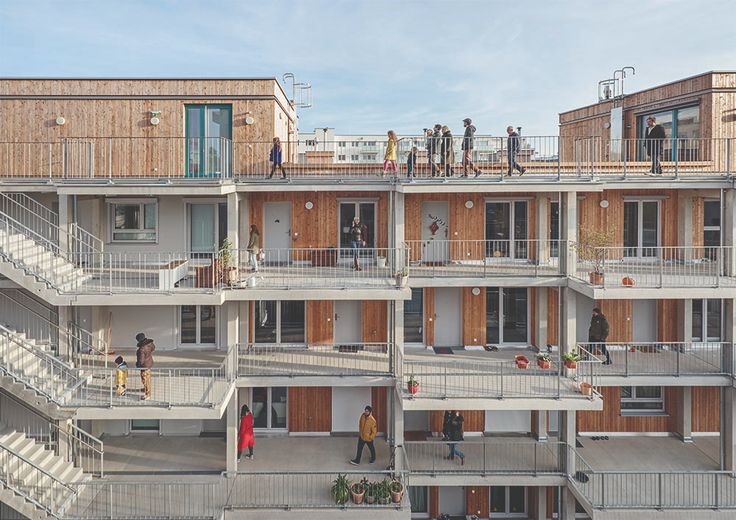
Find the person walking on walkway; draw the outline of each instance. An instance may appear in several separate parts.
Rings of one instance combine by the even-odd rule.
[[[521,176],[527,171],[524,167],[517,163],[516,158],[520,148],[520,136],[514,129],[512,126],[507,126],[507,132],[508,136],[507,141],[507,153],[508,167],[507,176],[511,176],[514,169],[518,170]]]
[[[600,309],[596,307],[592,310],[592,315],[588,333],[588,342],[599,346],[606,358],[603,364],[609,365],[612,364],[610,357],[610,355],[605,343],[609,333],[609,324],[606,318],[602,313]]]
[[[351,465],[359,465],[361,460],[363,449],[367,444],[370,454],[369,464],[375,463],[376,457],[374,442],[377,432],[377,424],[375,419],[372,414],[372,406],[366,406],[363,413],[360,417],[359,422],[359,434],[356,457],[350,460]]]
[[[662,175],[662,168],[661,164],[663,144],[666,136],[665,131],[662,125],[657,124],[655,116],[649,116],[646,121],[647,125],[645,141],[647,155],[651,158],[651,168],[649,173],[657,175]]]
[[[240,461],[242,454],[247,447],[248,451],[247,459],[254,460],[253,450],[255,442],[253,427],[253,415],[248,406],[244,404],[241,409],[239,429],[238,452],[238,461]]]
[[[136,335],[137,346],[136,359],[136,367],[140,369],[140,377],[144,390],[144,394],[140,400],[150,400],[151,396],[151,369],[154,363],[152,354],[155,349],[155,345],[152,339],[146,338],[145,334],[141,332]]]
[[[448,460],[454,460],[455,456],[459,457],[461,461],[461,465],[464,465],[465,454],[457,448],[457,443],[464,440],[463,429],[464,418],[459,411],[455,411],[450,421],[449,430],[449,440],[454,442],[448,443],[449,449]]]
[[[249,261],[250,265],[254,272],[258,272],[258,257],[261,251],[260,246],[260,234],[258,228],[256,224],[251,224],[250,229],[249,239],[247,247],[249,254]]]
[[[407,156],[407,175],[410,181],[414,182],[413,181],[416,176],[415,171],[416,166],[417,162],[417,153],[418,151],[416,146],[412,146],[412,147]]]
[[[389,130],[387,134],[388,138],[386,150],[384,157],[382,177],[386,175],[388,167],[390,167],[393,173],[397,174],[397,152],[398,140],[394,130]]]
[[[445,410],[443,417],[443,429],[442,427],[443,440],[449,440],[450,436],[450,429],[453,416],[453,412]]]
[[[437,175],[437,163],[435,155],[436,153],[436,141],[433,135],[433,129],[427,129],[425,133],[426,139],[425,150],[426,148],[428,164],[430,165],[431,176],[434,177]]]
[[[469,117],[463,120],[463,124],[465,128],[465,131],[461,148],[463,152],[463,177],[468,177],[468,168],[475,172],[475,177],[478,177],[482,173],[480,169],[474,165],[473,159],[474,139],[474,135],[476,131],[476,127],[472,125],[472,121]]]
[[[368,229],[366,225],[362,224],[359,216],[355,216],[349,231],[351,248],[353,251],[353,269],[360,272],[362,269],[359,264],[359,259],[360,249],[366,245],[368,237]]]
[[[449,127],[443,125],[441,129],[442,131],[441,137],[440,152],[443,172],[445,177],[451,177],[453,174],[452,170],[455,160],[453,137]]]
[[[281,142],[279,137],[273,137],[273,145],[270,152],[269,159],[271,161],[272,165],[270,174],[268,178],[271,179],[273,176],[277,168],[279,168],[281,172],[281,178],[286,180],[286,173],[282,163],[282,149]]]

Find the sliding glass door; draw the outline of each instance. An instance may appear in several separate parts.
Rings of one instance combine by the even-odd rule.
[[[232,113],[232,105],[186,105],[185,133],[186,143],[186,177],[224,177],[229,173],[231,165]]]

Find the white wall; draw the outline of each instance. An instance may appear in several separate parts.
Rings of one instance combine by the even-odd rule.
[[[496,411],[488,410],[485,413],[485,432],[514,432],[527,433],[531,431],[531,416],[530,411],[526,410]]]
[[[108,312],[112,312],[112,321],[111,348],[116,349],[130,350],[136,347],[135,337],[137,333],[144,332],[146,336],[154,340],[157,350],[169,350],[178,347],[178,339],[177,306],[145,306],[141,307],[129,306],[116,306],[99,309],[102,313],[101,323],[107,323]]]
[[[161,420],[159,434],[171,436],[198,436],[203,430],[203,420]],[[101,420],[99,421],[92,421],[92,435],[98,436],[124,436],[130,433],[130,420]]]
[[[404,414],[404,427],[405,431],[429,431],[429,411],[406,411]]]
[[[198,436],[202,430],[202,420],[162,420],[160,427],[160,433],[163,435],[168,435],[172,436],[176,435],[185,436]]]
[[[633,341],[638,342],[657,342],[657,323],[656,300],[634,300],[633,305]],[[677,319],[674,317],[668,317],[668,319]]]
[[[371,387],[332,387],[332,432],[358,432],[358,416],[363,410],[365,406],[371,404]]]
[[[595,306],[594,300],[581,294],[576,294],[576,320],[577,342],[587,342],[588,338],[588,331],[592,314],[592,310]]]
[[[439,488],[439,508],[440,512],[455,516],[465,515],[466,508],[465,493],[465,488],[460,486],[443,486]]]

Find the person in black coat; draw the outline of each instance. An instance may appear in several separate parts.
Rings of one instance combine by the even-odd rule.
[[[657,124],[655,116],[649,116],[646,121],[647,125],[645,140],[645,145],[647,154],[651,159],[651,166],[650,173],[662,175],[662,168],[661,164],[663,143],[666,136],[665,131],[662,125]]]
[[[588,343],[595,344],[600,347],[606,358],[604,364],[608,365],[612,364],[610,355],[605,343],[609,333],[610,327],[605,315],[603,315],[600,309],[596,307],[592,310],[592,315],[588,333]]]
[[[463,123],[465,130],[461,148],[463,152],[463,176],[467,177],[469,168],[475,173],[475,177],[477,177],[482,173],[480,168],[476,167],[473,161],[474,137],[477,128],[472,124],[472,120],[469,118],[465,118]]]
[[[521,176],[526,172],[525,168],[516,162],[516,157],[520,148],[520,139],[519,135],[512,126],[507,126],[507,132],[508,136],[507,141],[507,151],[508,169],[507,176],[511,176],[514,169],[518,170]]]
[[[445,411],[443,418],[443,429],[442,427],[443,440],[449,440],[450,436],[450,429],[453,416],[453,412],[449,411]]]
[[[452,461],[456,455],[461,459],[461,465],[464,465],[465,454],[457,448],[457,443],[464,440],[463,429],[464,418],[459,411],[454,411],[449,424],[449,440],[454,442],[448,443],[449,451],[447,459]]]

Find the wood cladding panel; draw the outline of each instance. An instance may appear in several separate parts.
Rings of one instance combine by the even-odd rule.
[[[600,300],[596,302],[596,307],[600,308],[602,312],[606,317],[609,324],[610,331],[607,340],[609,342],[633,342],[633,300]]]
[[[334,302],[330,300],[310,300],[306,302],[307,308],[307,342],[310,344],[332,344],[334,341],[334,325],[333,321],[334,311]]]
[[[377,428],[378,432],[387,432],[387,409],[388,405],[387,400],[387,387],[371,387],[371,405],[373,409],[373,414],[377,422]]]
[[[339,214],[339,201],[334,192],[268,192],[268,193],[250,193],[249,214],[250,222],[257,225],[263,233],[264,204],[268,202],[291,202],[291,221],[292,241],[291,248],[336,248],[340,245]],[[369,234],[375,236],[376,247],[383,248],[388,247],[388,194],[384,192],[353,192],[345,194],[345,199],[376,199],[376,224],[374,230],[371,222],[368,226]],[[306,202],[312,202],[314,208],[307,210],[305,206]],[[262,237],[265,242],[268,237]]]
[[[692,197],[692,226],[688,231],[692,234],[691,238],[693,247],[702,247],[704,242],[704,197]]]
[[[460,412],[464,419],[463,428],[463,432],[483,432],[485,429],[485,411],[481,410],[461,410]],[[443,424],[444,411],[433,410],[435,411],[430,411],[430,431],[435,432],[441,432]]]
[[[430,518],[435,519],[440,516],[439,491],[439,486],[430,486],[428,494],[429,498],[428,511]]]
[[[384,300],[364,300],[362,303],[362,337],[364,342],[369,343],[383,343],[387,342],[387,302]]]
[[[675,342],[679,340],[678,327],[679,308],[683,302],[679,300],[666,299],[662,300],[657,300],[657,341]]]
[[[481,287],[479,296],[472,295],[472,287],[464,287],[462,290],[463,345],[485,345],[486,337],[486,289]]]
[[[425,345],[430,346],[434,345],[434,326],[435,306],[435,288],[424,288],[424,333]]]
[[[692,432],[720,432],[720,387],[692,387]]]
[[[490,514],[490,488],[487,486],[465,486],[466,504],[466,515],[475,515],[480,518],[488,518]]]
[[[288,428],[290,432],[330,432],[332,428],[332,387],[290,387],[288,391]]]
[[[600,387],[604,407],[602,411],[578,411],[576,419],[578,432],[674,432],[677,428],[677,410],[681,405],[681,390],[676,387],[665,387],[664,395],[665,403],[665,415],[651,416],[637,416],[621,415],[620,402],[620,387]]]

